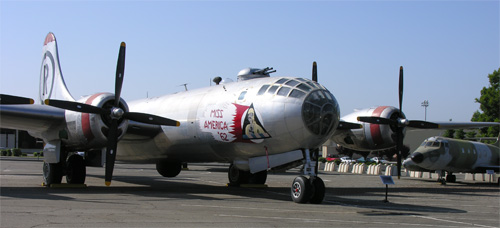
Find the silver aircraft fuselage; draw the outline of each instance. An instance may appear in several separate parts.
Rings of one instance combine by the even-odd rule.
[[[302,149],[317,148],[327,140],[333,133],[339,122],[339,106],[333,95],[325,88],[319,84],[308,79],[285,77],[264,77],[229,83],[158,97],[134,101],[128,103],[130,111],[149,113],[174,119],[181,123],[179,127],[162,126],[160,132],[152,137],[135,136],[127,134],[119,143],[118,148],[117,159],[125,161],[144,162],[161,159],[171,159],[187,162],[228,162],[238,159],[245,160],[249,158],[277,154]],[[135,128],[134,124],[130,123],[129,128]]]

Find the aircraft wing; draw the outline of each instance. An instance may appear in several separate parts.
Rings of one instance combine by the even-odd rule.
[[[500,166],[479,166],[481,167],[476,167],[475,172],[480,173],[487,173],[487,170],[494,170],[495,172],[499,172],[500,170]]]
[[[62,109],[56,108],[49,106],[32,104],[34,105],[0,105],[0,127],[5,128],[29,131],[30,132],[41,132],[46,131],[52,127],[60,124],[65,121],[65,111]]]
[[[431,122],[438,125],[439,125],[438,129],[461,129],[478,128],[494,126],[499,126],[500,124],[500,123],[492,122]],[[416,129],[418,128],[408,127],[410,131],[411,130]]]

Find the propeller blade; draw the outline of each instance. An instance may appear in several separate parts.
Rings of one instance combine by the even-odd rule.
[[[102,108],[86,104],[70,101],[48,99],[47,99],[43,102],[47,105],[63,109],[68,110],[85,113],[103,114],[107,114],[108,112]]]
[[[399,82],[399,107],[400,113],[404,113],[402,111],[403,93],[403,67],[401,66],[400,65]]]
[[[108,135],[108,142],[106,154],[105,176],[105,184],[106,186],[110,186],[112,178],[115,161],[116,157],[117,141],[118,134],[117,136],[118,128],[118,121],[117,119],[113,119],[111,123]]]
[[[363,125],[361,124],[353,123],[342,121],[340,121],[338,126],[337,129],[338,130],[346,130],[355,129],[359,129],[363,128]]]
[[[119,108],[119,104],[121,92],[123,81],[124,76],[125,60],[125,51],[126,47],[125,42],[122,42],[120,46],[118,58],[117,63],[116,75],[115,82],[115,102],[114,106]]]
[[[34,104],[34,100],[30,98],[21,97],[17,96],[8,95],[4,94],[0,94],[0,104]]]
[[[393,125],[397,125],[397,121],[390,119],[379,117],[360,116],[359,116],[357,118],[358,121],[365,122],[373,124],[382,124]]]
[[[317,64],[314,60],[313,64],[312,75],[312,81],[317,82],[318,82],[317,75]]]
[[[401,173],[401,167],[402,163],[401,161],[402,157],[401,153],[403,146],[403,128],[401,127],[399,127],[397,131],[396,139],[397,141],[397,165],[398,179],[400,179]]]
[[[415,120],[410,120],[408,127],[409,125],[409,127],[425,129],[431,129],[438,128],[441,126],[438,124],[434,123],[425,121]]]
[[[150,114],[133,112],[128,112],[124,114],[124,118],[126,118],[135,121],[144,123],[157,125],[176,126],[180,126],[179,122],[174,120],[162,117]]]

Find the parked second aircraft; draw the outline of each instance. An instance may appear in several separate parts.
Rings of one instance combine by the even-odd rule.
[[[439,175],[438,181],[443,182],[456,182],[456,177],[453,173],[461,172],[466,173],[486,173],[488,169],[496,173],[500,172],[500,158],[499,137],[494,145],[477,142],[441,137],[430,137],[424,141],[421,145],[403,164],[407,169],[414,171],[437,171]],[[447,173],[445,178],[445,173]]]

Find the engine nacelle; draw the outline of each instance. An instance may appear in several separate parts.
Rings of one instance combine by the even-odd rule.
[[[65,115],[67,127],[67,135],[60,136],[68,147],[77,150],[85,151],[92,149],[99,149],[107,146],[108,141],[107,136],[109,131],[109,127],[111,123],[111,117],[106,115],[86,113],[82,113],[71,111],[66,111]],[[87,104],[107,109],[113,106],[115,98],[114,94],[108,93],[100,93],[81,98],[78,102]],[[123,118],[118,121],[118,141],[122,138],[128,127],[128,120]],[[130,109],[122,98],[120,101],[120,108],[126,112]]]
[[[357,116],[364,116],[381,117],[391,119],[405,118],[404,113],[401,113],[399,109],[391,106],[381,106],[357,111],[346,116],[341,120],[348,122],[363,124],[363,128],[359,129],[343,130],[338,130],[331,139],[345,148],[360,151],[371,151],[388,149],[396,146],[396,129],[389,125],[381,124],[372,124],[358,121]],[[402,133],[404,138],[405,129]]]

